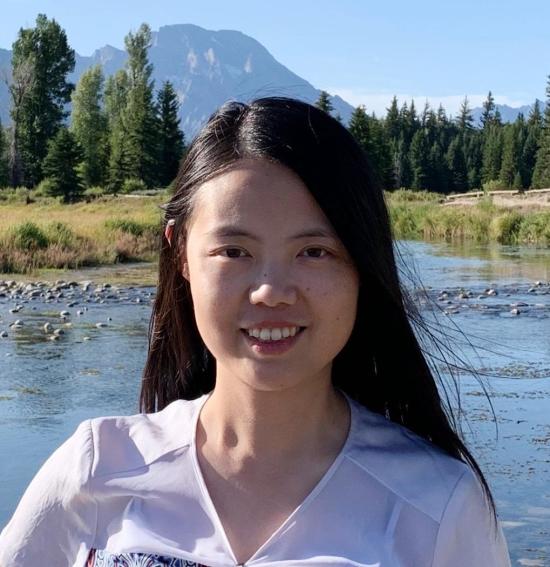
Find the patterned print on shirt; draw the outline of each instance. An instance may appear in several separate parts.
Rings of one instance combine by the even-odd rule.
[[[202,564],[182,559],[153,554],[139,553],[134,553],[112,554],[104,550],[98,550],[92,549],[87,560],[86,567],[209,567]]]

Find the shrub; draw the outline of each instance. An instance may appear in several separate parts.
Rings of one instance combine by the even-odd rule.
[[[50,243],[60,246],[62,248],[71,248],[75,244],[76,238],[74,232],[65,224],[59,221],[55,221],[46,226],[46,234]]]
[[[106,192],[104,188],[99,186],[93,186],[86,189],[83,194],[86,197],[92,198],[94,199],[102,196],[106,194]]]
[[[8,237],[9,241],[14,248],[24,251],[27,250],[33,250],[47,248],[49,244],[48,236],[35,224],[31,222],[26,222],[13,228]]]
[[[512,244],[518,242],[518,238],[522,222],[522,216],[515,212],[507,212],[494,218],[490,225],[490,232],[494,239],[503,244]]]
[[[137,221],[129,219],[110,219],[105,222],[105,226],[109,229],[114,231],[118,231],[132,235],[138,237],[143,235],[145,231],[149,230],[151,227],[145,223],[141,223]]]
[[[495,210],[495,207],[493,203],[493,196],[487,193],[486,193],[481,197],[480,197],[476,205],[478,210],[484,213],[489,213]]]
[[[146,184],[140,179],[135,178],[131,178],[124,181],[122,186],[121,193],[127,194],[147,190]]]
[[[482,184],[482,190],[487,193],[491,191],[500,190],[504,188],[503,184],[498,180],[490,180]]]

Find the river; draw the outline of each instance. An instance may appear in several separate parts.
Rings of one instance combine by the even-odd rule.
[[[550,249],[493,245],[465,246],[402,241],[398,246],[408,270],[403,272],[404,279],[411,271],[423,281],[425,291],[414,290],[428,320],[435,318],[450,340],[450,351],[461,354],[481,374],[481,383],[465,372],[458,372],[462,404],[465,413],[464,434],[491,485],[514,565],[550,566]],[[18,303],[7,294],[0,298],[0,330],[10,331],[0,341],[0,528],[6,523],[23,491],[43,460],[71,433],[79,422],[91,416],[136,413],[140,378],[145,358],[151,301],[154,297],[154,266],[141,266],[138,270],[126,268],[91,270],[66,275],[67,279],[93,280],[88,301],[74,304],[69,292],[49,301],[39,297]],[[58,328],[60,310],[70,311],[64,335],[57,341],[49,340],[42,328],[46,321],[53,321]],[[24,325],[14,332],[7,326],[18,317]],[[96,284],[119,283],[92,294]],[[149,285],[129,285],[133,274]],[[493,409],[484,395],[484,388],[489,392]],[[21,304],[19,313],[9,312]]]

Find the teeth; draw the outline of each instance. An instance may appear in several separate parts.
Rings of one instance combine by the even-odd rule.
[[[283,328],[275,328],[271,329],[265,328],[258,328],[248,329],[247,332],[249,335],[259,339],[263,341],[275,341],[280,340],[286,338],[295,336],[299,330],[299,327],[287,327]]]

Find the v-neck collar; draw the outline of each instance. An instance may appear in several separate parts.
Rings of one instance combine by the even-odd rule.
[[[230,558],[236,566],[252,566],[258,559],[260,555],[265,553],[269,546],[281,536],[292,521],[303,512],[328,483],[343,460],[352,442],[357,424],[356,408],[353,401],[344,391],[339,389],[348,403],[350,415],[350,423],[346,439],[338,454],[323,476],[310,492],[304,499],[254,553],[250,558],[243,563],[238,563],[220,518],[212,500],[204,479],[198,460],[196,441],[196,435],[199,417],[204,405],[213,392],[206,394],[199,398],[192,422],[191,429],[191,440],[190,447],[193,466],[198,484],[209,513],[211,521],[215,524],[223,540],[224,545]]]

